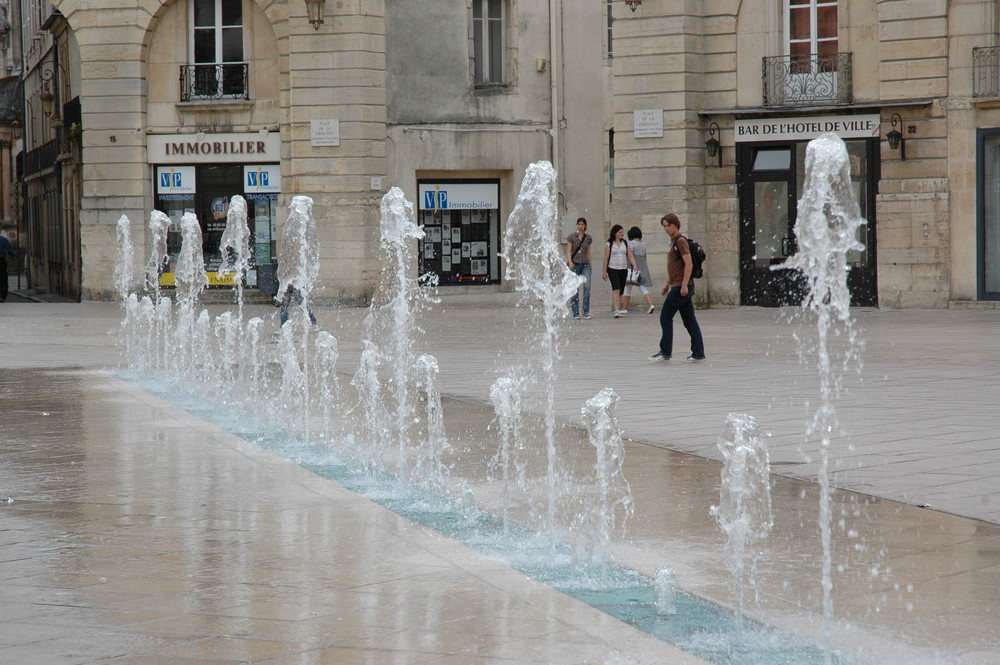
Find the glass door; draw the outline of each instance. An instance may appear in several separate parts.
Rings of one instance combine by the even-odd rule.
[[[741,304],[772,307],[801,304],[805,293],[806,284],[797,271],[781,269],[787,258],[796,253],[795,227],[798,201],[803,194],[805,153],[809,141],[795,141],[786,143],[739,144],[738,167],[741,227],[740,232]],[[852,185],[858,200],[862,216],[868,221],[858,229],[858,239],[865,249],[850,252],[847,258],[848,282],[852,306],[877,306],[877,287],[875,249],[874,191],[878,176],[877,140],[846,140],[850,164]]]
[[[1000,129],[978,130],[978,165],[977,264],[977,296],[979,300],[1000,300]]]
[[[740,196],[741,222],[740,257],[741,265],[741,304],[773,307],[801,303],[804,292],[802,280],[795,271],[779,269],[787,258],[795,253],[794,229],[796,210],[796,173],[792,144],[770,144],[765,147],[746,145],[742,159],[744,171]]]

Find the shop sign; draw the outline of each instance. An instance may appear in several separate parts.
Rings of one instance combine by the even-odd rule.
[[[467,184],[444,183],[440,184],[419,184],[419,210],[489,209],[499,209],[499,189],[495,183],[473,183]]]
[[[158,194],[194,194],[196,183],[196,170],[194,166],[173,166],[169,167],[157,167],[156,185]]]
[[[281,178],[279,165],[276,164],[272,165],[266,165],[244,166],[244,190],[247,194],[260,193],[280,193],[281,189]]]
[[[210,134],[204,133],[173,135],[147,135],[148,162],[161,164],[178,163],[191,163],[276,162],[280,161],[280,135],[275,132],[259,133],[230,133]]]
[[[824,133],[832,132],[844,140],[880,137],[881,122],[879,114],[861,115],[788,117],[752,119],[739,119],[734,122],[734,138],[735,142],[792,141],[810,140]]]

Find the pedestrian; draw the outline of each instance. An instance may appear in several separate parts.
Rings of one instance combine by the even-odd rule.
[[[6,236],[0,233],[0,302],[4,302],[8,296],[9,292],[9,280],[7,258],[16,259],[16,251]]]
[[[706,360],[703,338],[695,313],[693,302],[694,284],[691,274],[693,264],[687,239],[680,233],[681,223],[677,215],[668,212],[661,220],[661,225],[672,241],[667,256],[668,281],[660,292],[665,296],[660,315],[660,321],[662,332],[659,351],[648,359],[652,362],[662,362],[671,360],[673,337],[673,316],[679,312],[683,323],[691,338],[691,355],[686,358],[685,362],[700,363]]]
[[[279,303],[279,314],[280,326],[284,326],[289,317],[289,311],[292,306],[302,307],[304,299],[299,289],[293,284],[289,284],[285,289]],[[305,309],[312,324],[316,325],[317,321],[310,307],[306,305]]]
[[[590,298],[592,271],[590,254],[592,242],[592,237],[586,233],[588,224],[586,218],[580,217],[576,222],[576,232],[571,233],[566,240],[566,246],[567,264],[574,273],[583,277],[585,281],[573,296],[571,300],[573,319],[580,319],[580,292],[582,288],[582,314],[584,319],[590,319]]]
[[[612,305],[615,318],[620,318],[626,313],[621,307],[621,295],[626,283],[628,267],[636,268],[635,258],[624,237],[625,232],[621,225],[615,224],[611,229],[608,242],[605,247],[603,264],[604,268],[602,279],[610,282],[612,293]]]
[[[642,239],[642,230],[635,226],[630,228],[627,234],[628,241],[641,277],[637,284],[627,283],[623,292],[623,310],[628,312],[633,288],[638,288],[645,300],[647,305],[646,313],[651,314],[656,310],[649,289],[653,285],[648,268],[646,246]]]

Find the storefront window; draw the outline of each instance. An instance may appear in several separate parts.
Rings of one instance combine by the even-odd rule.
[[[499,183],[495,181],[438,181],[419,183],[419,222],[426,234],[420,246],[420,275],[430,273],[438,276],[439,284],[481,284],[500,283],[499,260]]]
[[[167,287],[174,284],[174,271],[181,246],[180,220],[185,213],[194,213],[198,217],[202,234],[202,247],[209,286],[233,286],[235,274],[218,272],[222,262],[220,248],[232,196],[240,194],[247,202],[247,221],[251,237],[251,267],[246,276],[246,287],[258,286],[258,272],[274,263],[274,244],[277,200],[280,192],[280,174],[277,165],[212,165],[157,167],[156,208],[167,214],[171,221],[167,239],[168,262],[160,277],[160,284]]]

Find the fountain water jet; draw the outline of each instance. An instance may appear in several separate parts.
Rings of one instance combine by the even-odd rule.
[[[310,401],[309,385],[310,373],[309,359],[311,310],[309,304],[312,291],[318,278],[320,267],[318,233],[312,212],[313,202],[310,197],[298,195],[293,197],[284,227],[279,251],[277,276],[279,283],[279,292],[289,311],[289,320],[281,328],[279,343],[283,381],[281,391],[282,403],[288,408],[295,396],[300,396],[303,404],[308,405]],[[300,409],[300,425],[305,437],[309,439],[309,424],[308,409]]]
[[[362,454],[369,464],[379,465],[382,450],[389,445],[395,445],[397,454],[396,469],[401,480],[416,480],[410,458],[417,444],[413,439],[415,414],[421,375],[426,379],[426,369],[421,373],[414,351],[414,341],[419,331],[415,319],[417,313],[433,299],[432,291],[437,279],[426,276],[416,278],[410,273],[415,262],[416,242],[425,236],[423,229],[416,224],[413,204],[406,200],[401,189],[394,187],[381,200],[381,238],[383,275],[382,294],[390,294],[386,302],[380,305],[373,301],[364,325],[364,339],[361,361],[352,381],[362,397],[367,418],[373,418],[366,429],[370,440],[365,443],[369,450]]]
[[[518,462],[519,453],[523,450],[524,444],[522,434],[523,416],[521,398],[524,388],[521,382],[510,376],[504,376],[497,379],[491,387],[490,396],[500,428],[500,436],[499,447],[490,464],[491,471],[499,470],[502,484],[502,522],[505,535],[510,531],[511,486],[514,482],[523,488],[525,477],[524,465]]]
[[[795,229],[798,251],[781,268],[800,270],[809,289],[801,306],[816,316],[817,342],[815,350],[819,379],[820,404],[804,433],[806,440],[817,438],[820,444],[820,463],[818,473],[820,493],[820,532],[823,551],[822,578],[825,651],[825,663],[829,664],[831,656],[833,606],[832,602],[831,539],[831,491],[829,473],[829,459],[832,437],[838,426],[834,401],[840,394],[840,376],[833,360],[832,336],[847,340],[841,347],[840,368],[846,368],[858,360],[856,337],[850,312],[850,294],[847,283],[849,253],[865,249],[858,239],[859,231],[865,223],[851,184],[849,155],[842,139],[830,132],[809,142],[806,149],[804,192],[798,204]]]
[[[118,219],[116,230],[117,252],[117,261],[113,273],[114,281],[120,300],[124,303],[132,291],[132,268],[134,261],[134,245],[131,238],[131,222],[125,214]]]
[[[545,530],[554,544],[557,540],[556,509],[565,480],[559,465],[559,457],[555,439],[555,408],[554,389],[560,352],[558,322],[566,316],[568,301],[583,282],[583,277],[573,273],[565,263],[563,249],[557,241],[559,231],[556,196],[556,172],[548,161],[532,163],[526,170],[515,207],[509,217],[504,237],[505,276],[515,282],[515,289],[524,294],[521,304],[540,311],[540,318],[544,326],[537,341],[541,356],[533,377],[545,396],[544,418],[547,459],[546,485],[547,489],[547,514]]]
[[[596,565],[602,582],[608,579],[608,564],[610,560],[612,535],[618,521],[619,511],[623,514],[621,521],[623,527],[634,510],[630,486],[622,471],[624,456],[624,445],[614,411],[619,398],[614,390],[606,388],[587,401],[581,410],[591,443],[596,449],[595,471],[596,479],[594,501],[585,501],[583,513],[580,518],[581,526],[576,535],[587,541],[583,552],[578,544],[575,553],[579,567],[584,552],[591,565]]]
[[[218,273],[223,274],[233,274],[238,306],[237,319],[242,322],[243,316],[244,294],[244,282],[246,274],[250,267],[252,258],[250,241],[251,236],[247,220],[247,206],[246,201],[241,195],[233,195],[227,213],[226,225],[220,243],[220,252],[222,256],[222,260]]]
[[[758,544],[767,537],[773,524],[769,479],[770,467],[768,452],[762,439],[756,419],[746,414],[732,413],[727,416],[724,436],[717,444],[724,457],[720,491],[720,505],[710,508],[727,537],[729,565],[736,591],[736,620],[738,625],[743,623],[745,587],[755,585],[755,576]]]
[[[197,366],[195,358],[203,349],[198,343],[201,336],[196,328],[195,309],[198,298],[209,283],[204,268],[201,227],[194,213],[185,213],[181,220],[182,243],[175,271],[175,281],[178,312],[177,333],[173,342],[178,354],[179,363],[189,374],[193,374]]]
[[[158,305],[160,298],[160,285],[159,278],[161,269],[169,259],[167,248],[167,236],[171,222],[169,217],[161,211],[153,210],[150,214],[148,225],[149,253],[145,271],[145,283],[147,292],[153,294],[153,303]]]

